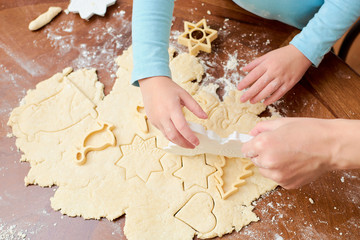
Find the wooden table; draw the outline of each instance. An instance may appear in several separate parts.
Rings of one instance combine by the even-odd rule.
[[[125,216],[114,222],[103,220],[97,221],[66,217],[51,209],[49,200],[55,188],[25,187],[23,180],[29,169],[29,164],[19,162],[20,155],[15,146],[15,139],[5,137],[11,130],[6,124],[11,110],[18,105],[21,98],[39,82],[68,66],[76,68],[87,67],[97,67],[100,80],[106,87],[104,92],[108,93],[114,83],[116,66],[112,60],[131,44],[131,0],[118,0],[116,5],[110,7],[105,17],[92,17],[90,21],[83,20],[76,14],[68,14],[62,13],[47,26],[36,32],[30,32],[27,28],[29,22],[49,7],[55,5],[66,9],[69,1],[55,0],[22,0],[14,1],[0,0],[0,178],[0,236],[11,230],[16,234],[23,233],[30,239],[124,239],[123,228]],[[224,236],[220,239],[281,239],[280,236],[286,239],[360,239],[360,171],[330,172],[317,181],[297,190],[288,191],[280,188],[257,201],[255,210],[261,219],[261,222],[251,224],[240,232]],[[230,55],[237,51],[237,58],[246,62],[271,50],[287,44],[298,31],[293,28],[275,21],[264,20],[243,10],[230,1],[207,0],[202,2],[179,0],[176,4],[173,34],[183,31],[183,20],[197,21],[206,16],[211,27],[219,30],[220,36],[214,43],[214,54],[199,54],[202,59],[216,63],[206,71],[209,78],[215,79],[224,75],[223,66]],[[330,53],[325,58],[318,69],[311,68],[301,81],[275,107],[286,116],[294,116],[328,118],[360,119],[360,77],[338,58]]]

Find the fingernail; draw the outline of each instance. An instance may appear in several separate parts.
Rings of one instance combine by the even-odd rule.
[[[192,145],[188,148],[193,149],[197,146]]]

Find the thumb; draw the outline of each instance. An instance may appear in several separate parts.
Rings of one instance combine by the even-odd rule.
[[[208,117],[201,107],[197,102],[189,93],[184,90],[184,92],[180,95],[183,105],[189,109],[194,115],[202,119],[206,119]]]
[[[252,149],[252,142],[250,141],[245,143],[242,146],[241,150],[243,154],[244,157],[248,158],[255,157],[255,154],[249,150]]]

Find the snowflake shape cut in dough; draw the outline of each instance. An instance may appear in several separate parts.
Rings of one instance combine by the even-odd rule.
[[[120,146],[123,155],[120,160],[115,164],[125,169],[126,173],[126,180],[137,176],[146,183],[151,173],[156,172],[160,172],[164,170],[159,160],[166,154],[162,150],[158,149],[156,145],[156,137],[145,140],[140,137],[136,135],[130,145],[126,145]]]
[[[173,175],[183,181],[183,187],[184,191],[185,191],[195,185],[199,186],[205,189],[209,188],[208,187],[208,183],[207,179],[209,175],[215,172],[216,170],[215,168],[206,164],[205,157],[204,155],[199,155],[191,157],[182,156],[181,164],[182,164],[181,168],[174,172]]]
[[[104,16],[106,12],[107,7],[111,6],[111,5],[115,4],[116,0],[71,0],[70,5],[69,3],[68,9],[70,12],[79,13],[81,18],[88,20],[91,17],[95,14],[97,15]]]

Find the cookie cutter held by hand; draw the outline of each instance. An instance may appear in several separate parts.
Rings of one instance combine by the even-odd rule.
[[[188,122],[190,128],[194,133],[201,143],[193,149],[184,148],[174,143],[170,142],[162,149],[168,152],[174,154],[185,156],[193,156],[206,153],[215,155],[219,155],[229,157],[244,157],[241,149],[243,144],[251,140],[254,137],[246,134],[239,133],[235,131],[225,138],[220,137],[218,134],[211,130],[207,130],[200,124],[192,122]]]

